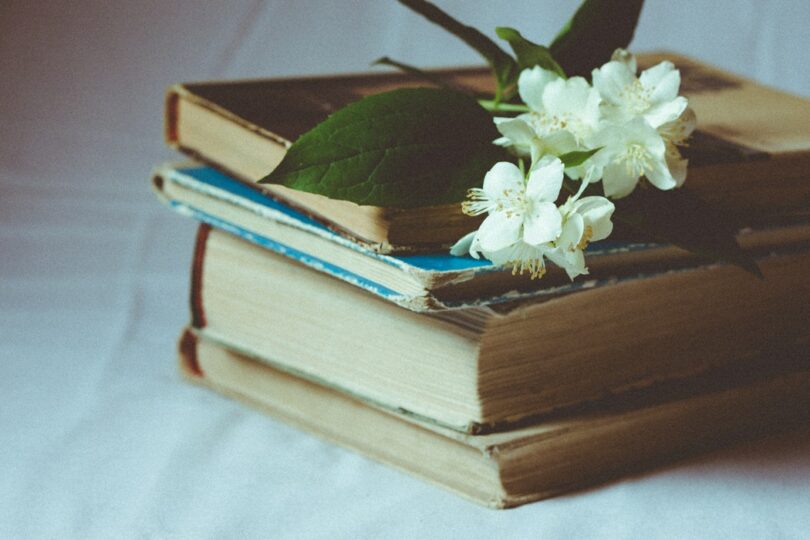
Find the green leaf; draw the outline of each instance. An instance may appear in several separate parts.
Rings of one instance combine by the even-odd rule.
[[[424,71],[414,66],[397,61],[385,56],[374,61],[371,65],[385,65],[393,67],[403,72],[424,80],[439,87],[451,89],[457,89],[452,87],[434,73]]]
[[[628,197],[614,201],[616,208],[614,220],[626,226],[634,240],[647,241],[673,244],[712,261],[734,264],[761,278],[762,274],[756,263],[737,243],[735,235],[743,227],[739,220],[729,214],[721,212],[703,201],[684,188],[673,190],[663,191],[653,188],[637,189]]]
[[[453,203],[463,200],[469,188],[481,185],[485,173],[499,160],[507,159],[503,149],[491,143],[499,135],[489,114],[467,95],[443,89],[410,88],[369,96],[338,111],[299,138],[291,147],[278,167],[259,182],[281,184],[288,187],[361,204],[388,207],[414,207]]]
[[[430,2],[423,0],[398,0],[402,4],[458,37],[480,54],[492,68],[496,80],[497,88],[496,101],[500,98],[509,87],[514,84],[519,71],[515,60],[505,52],[492,40],[475,28],[464,25]]]
[[[527,68],[531,68],[537,65],[544,69],[555,72],[562,77],[566,76],[564,71],[552,56],[548,48],[544,46],[536,44],[524,38],[517,30],[507,27],[498,27],[496,30],[497,35],[508,42],[512,48],[517,58],[519,72]]]
[[[549,47],[551,54],[568,74],[585,76],[589,75],[592,69],[600,66],[609,60],[615,49],[627,47],[632,39],[644,0],[584,0],[573,17],[560,32]]]
[[[573,151],[559,156],[559,158],[563,163],[566,169],[567,168],[580,166],[603,147],[597,147],[597,148],[585,151]]]

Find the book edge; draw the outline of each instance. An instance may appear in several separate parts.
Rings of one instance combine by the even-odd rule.
[[[485,496],[468,492],[431,475],[427,472],[376,454],[357,440],[336,437],[314,424],[291,416],[272,406],[235,389],[226,388],[207,378],[196,363],[197,337],[189,338],[187,328],[181,335],[178,356],[180,372],[187,381],[213,390],[304,431],[439,486],[476,503],[495,508],[506,509],[568,493],[576,493],[583,489],[604,486],[621,478],[635,476],[668,464],[675,464],[687,458],[743,441],[754,440],[798,426],[806,424],[809,418],[800,414],[791,416],[791,421],[786,420],[784,403],[768,403],[776,412],[769,416],[767,411],[750,425],[732,427],[718,438],[705,438],[693,445],[684,446],[667,455],[653,453],[639,461],[612,468],[602,473],[597,472],[588,479],[558,484],[551,488],[520,491],[516,484],[516,491],[510,493],[508,480],[503,477],[503,464],[520,457],[521,452],[536,452],[532,445],[543,444],[544,438],[520,436],[520,430],[511,436],[514,444],[479,444],[475,441],[487,441],[491,436],[468,435],[454,441],[481,454],[482,464],[488,461],[495,467],[500,489]],[[716,399],[727,400],[732,392],[745,391],[753,394],[759,391],[774,393],[769,387],[792,384],[806,388],[810,382],[809,372],[806,366],[802,370],[790,371],[763,379],[758,379],[741,386],[736,385],[716,391],[701,393],[690,397],[686,405],[699,408]],[[359,406],[421,430],[426,427],[394,412],[377,409],[374,405],[360,401]],[[636,418],[653,411],[657,415],[659,407],[670,407],[674,404],[668,402],[648,408],[633,409],[630,421],[640,421]],[[320,390],[354,402],[356,398],[344,395],[326,386]],[[566,431],[551,429],[546,436],[565,435]],[[434,429],[427,429],[434,436],[445,439],[445,435]],[[768,424],[772,416],[786,421]],[[806,400],[800,404],[806,412],[810,403]],[[228,354],[234,354],[227,349],[222,349]],[[302,384],[313,384],[303,380]]]

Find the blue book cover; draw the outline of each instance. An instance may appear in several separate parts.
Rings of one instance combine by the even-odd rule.
[[[554,296],[618,281],[615,277],[592,279],[582,276],[573,282],[566,280],[531,280],[526,276],[513,277],[510,269],[493,266],[488,260],[454,256],[450,252],[392,255],[381,254],[334,232],[318,221],[272,198],[258,187],[232,178],[209,166],[187,165],[163,165],[154,172],[153,186],[160,199],[175,211],[235,235],[275,253],[294,259],[307,266],[360,287],[378,296],[417,311],[427,311],[474,306],[540,296]],[[637,252],[663,247],[655,244],[631,244],[612,242],[601,242],[588,247],[589,261],[621,253]],[[503,279],[503,287],[490,286],[484,294],[477,294],[469,283],[489,275],[491,283]],[[467,296],[441,300],[435,293],[439,289],[457,287],[464,283]]]

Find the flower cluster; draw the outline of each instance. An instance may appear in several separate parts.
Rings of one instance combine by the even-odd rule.
[[[583,252],[588,243],[606,238],[612,230],[611,216],[615,207],[607,198],[597,196],[581,197],[581,190],[558,207],[555,202],[559,196],[564,176],[564,165],[558,157],[547,155],[535,162],[527,175],[511,162],[498,162],[485,176],[483,187],[471,190],[470,199],[462,207],[470,215],[488,214],[478,230],[467,235],[454,245],[450,253],[457,255],[468,253],[477,258],[483,255],[497,265],[512,264],[514,273],[528,271],[534,279],[540,277],[545,273],[544,257],[565,269],[571,279],[587,272]]]
[[[665,61],[637,75],[636,59],[621,48],[615,52],[611,61],[592,72],[592,84],[582,77],[565,78],[538,66],[523,71],[518,80],[518,92],[528,111],[514,118],[494,118],[502,137],[493,142],[507,148],[521,159],[528,158],[531,164],[527,172],[508,162],[497,163],[486,175],[482,188],[472,189],[462,209],[469,215],[488,214],[479,229],[458,241],[450,252],[458,255],[468,253],[477,258],[483,256],[497,265],[512,265],[514,273],[528,271],[534,278],[545,273],[545,258],[563,268],[571,279],[587,272],[583,252],[588,243],[606,238],[611,233],[614,204],[607,198],[620,198],[631,194],[643,177],[658,189],[667,190],[681,186],[685,182],[687,162],[678,150],[695,129],[695,116],[684,97],[679,96],[680,74],[673,64]],[[563,204],[557,205],[565,176],[579,183],[578,189]],[[604,196],[581,196],[588,185],[601,181]],[[561,159],[576,154],[590,156],[583,161],[574,160],[566,165]]]

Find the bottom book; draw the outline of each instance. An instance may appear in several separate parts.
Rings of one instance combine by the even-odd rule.
[[[387,410],[331,388],[300,378],[228,349],[197,331],[186,329],[180,340],[180,369],[188,379],[245,402],[284,421],[451,490],[489,507],[508,508],[590,486],[721,446],[774,433],[810,421],[810,362],[806,359],[807,344],[791,350],[774,351],[763,361],[719,369],[688,380],[666,383],[546,415],[531,425],[487,435],[472,435],[431,424],[393,410]]]

